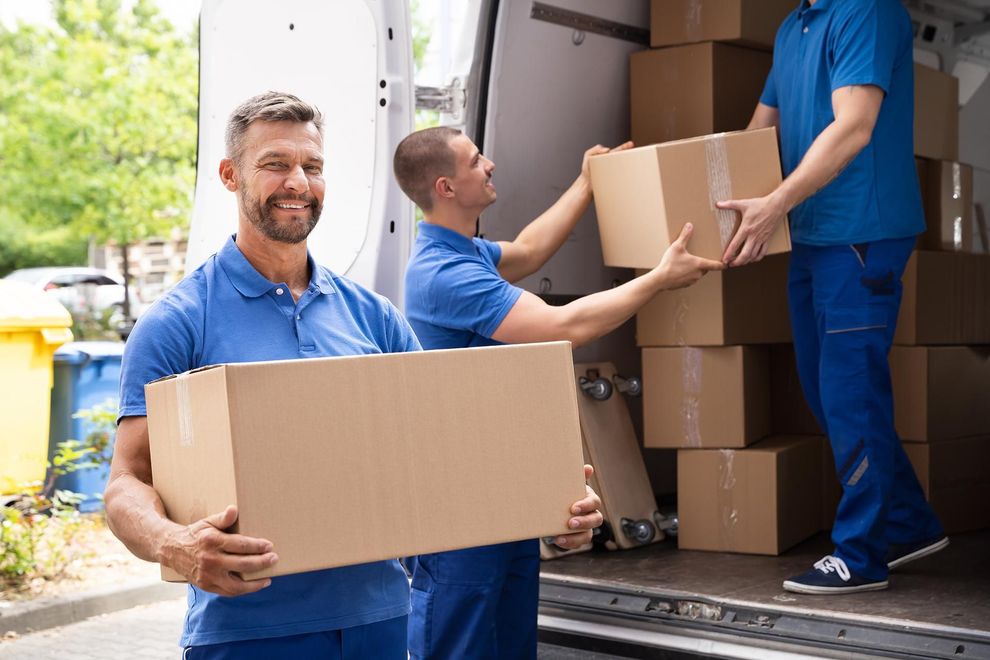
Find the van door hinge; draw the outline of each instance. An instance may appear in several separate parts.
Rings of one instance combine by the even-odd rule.
[[[454,78],[448,85],[440,87],[426,86],[415,86],[415,103],[416,109],[435,110],[443,114],[449,115],[457,122],[461,121],[466,107],[467,95],[466,90],[460,78]]]

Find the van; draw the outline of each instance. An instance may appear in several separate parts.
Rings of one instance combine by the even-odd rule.
[[[403,273],[415,233],[414,210],[391,176],[392,155],[398,142],[413,129],[416,107],[440,108],[444,122],[462,128],[496,164],[500,199],[479,219],[479,232],[492,240],[512,239],[530,219],[552,204],[577,175],[583,152],[593,144],[617,145],[630,137],[629,56],[649,46],[650,0],[464,0],[467,21],[461,68],[445,87],[416,90],[413,81],[410,15],[404,0],[265,1],[205,0],[201,13],[198,168],[187,270],[193,270],[236,228],[236,201],[219,183],[216,167],[223,154],[223,125],[234,104],[265,89],[289,90],[324,109],[327,189],[323,219],[308,241],[316,260],[403,305]],[[824,532],[777,558],[679,550],[670,541],[624,552],[578,554],[542,564],[540,605],[541,656],[548,657],[780,658],[835,657],[990,658],[990,530],[954,536],[949,551],[901,573],[885,593],[824,597],[784,594],[780,580],[803,570],[832,547]],[[905,0],[916,26],[916,59],[960,76],[960,160],[974,166],[974,201],[985,210],[990,203],[990,85],[985,82],[990,64],[990,7],[985,0]],[[520,284],[552,303],[563,303],[632,278],[631,270],[604,267],[593,207],[551,261]],[[611,361],[624,375],[642,372],[632,322],[574,353],[576,362]],[[672,511],[676,477],[673,452],[651,449],[643,451],[661,507]],[[629,400],[639,429],[642,404]]]

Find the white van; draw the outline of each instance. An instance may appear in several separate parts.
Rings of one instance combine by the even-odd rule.
[[[200,26],[200,85],[198,173],[187,269],[193,269],[218,248],[236,226],[236,200],[220,186],[216,169],[223,152],[223,128],[228,113],[238,101],[266,89],[290,90],[326,112],[327,191],[324,215],[309,244],[317,260],[403,304],[402,275],[414,234],[414,211],[391,177],[392,154],[399,140],[412,130],[416,102],[444,109],[444,122],[460,126],[497,165],[498,202],[480,219],[480,231],[490,239],[509,239],[564,191],[577,174],[584,149],[596,143],[615,145],[629,138],[628,56],[648,46],[649,0],[466,0],[469,19],[461,69],[447,89],[415,90],[412,80],[410,17],[404,0],[204,0]],[[990,658],[990,531],[954,536],[950,550],[899,574],[889,592],[824,598],[783,593],[781,579],[804,570],[832,546],[824,533],[778,558],[678,551],[672,542],[624,552],[580,554],[544,564],[541,579],[541,657],[783,658],[788,657],[833,657]],[[917,24],[916,58],[961,77],[961,160],[975,167],[975,198],[984,210],[990,206],[990,84],[985,82],[990,64],[990,0],[905,0]],[[590,209],[556,257],[520,285],[552,302],[565,302],[631,278],[631,271],[603,267],[596,221]],[[577,352],[579,361],[610,360],[625,374],[640,373],[632,323]],[[674,485],[674,458],[657,449],[645,453],[663,504]]]

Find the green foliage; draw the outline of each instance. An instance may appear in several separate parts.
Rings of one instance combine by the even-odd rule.
[[[72,542],[79,534],[94,527],[95,521],[82,515],[77,508],[83,497],[70,491],[53,488],[57,477],[83,469],[92,469],[109,462],[112,454],[112,441],[115,428],[115,405],[110,401],[74,415],[86,420],[90,429],[83,441],[72,439],[59,443],[50,463],[45,484],[26,484],[11,502],[0,507],[0,588],[20,588],[30,581],[38,579],[55,579],[62,576],[79,552]]]
[[[178,34],[149,0],[138,0],[125,11],[120,0],[52,0],[57,27],[44,27],[22,24],[13,30],[0,29],[0,156],[0,232],[21,237],[8,252],[24,246],[19,256],[9,256],[0,265],[27,263],[81,263],[79,250],[89,238],[126,244],[186,223],[191,203],[196,148],[197,58],[194,36]],[[31,252],[31,241],[38,243],[38,251]]]
[[[51,229],[36,229],[21,221],[11,218],[4,219],[0,214],[0,278],[16,269],[40,266],[78,265],[85,263],[87,258],[87,242],[67,226],[56,227]]]

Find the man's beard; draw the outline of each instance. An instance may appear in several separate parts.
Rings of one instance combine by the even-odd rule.
[[[290,244],[297,244],[305,240],[318,223],[322,208],[312,194],[296,195],[273,195],[263,204],[256,198],[249,196],[246,190],[241,189],[241,201],[243,210],[250,222],[268,238],[274,241]],[[293,214],[290,220],[279,221],[273,215],[274,204],[280,202],[300,202],[310,205]]]

